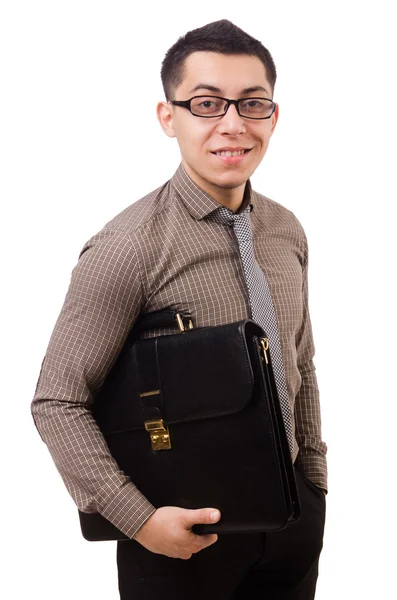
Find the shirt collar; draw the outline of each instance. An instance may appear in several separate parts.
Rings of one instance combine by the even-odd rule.
[[[204,218],[222,205],[215,200],[195,183],[191,179],[186,172],[182,163],[181,163],[171,180],[171,184],[177,192],[189,213],[198,221]],[[243,197],[243,201],[241,206],[236,214],[243,212],[249,205],[252,211],[254,207],[253,204],[254,194],[249,179],[246,183]]]

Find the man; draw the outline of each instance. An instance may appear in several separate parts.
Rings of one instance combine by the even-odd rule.
[[[284,207],[252,190],[249,178],[263,159],[278,119],[278,106],[272,101],[276,75],[273,59],[262,44],[225,19],[190,32],[168,51],[161,70],[166,101],[158,104],[157,116],[167,136],[177,138],[183,161],[170,181],[118,214],[85,244],[73,273],[65,302],[56,324],[44,359],[32,406],[35,423],[80,511],[101,513],[132,539],[118,544],[119,587],[121,598],[202,598],[224,600],[252,597],[293,600],[314,598],[325,518],[326,468],[326,446],[321,439],[319,399],[313,362],[314,348],[307,300],[308,254],[305,233],[295,216]],[[302,505],[302,519],[273,534],[194,535],[191,529],[194,523],[212,523],[222,516],[210,507],[190,511],[179,507],[154,507],[116,465],[93,418],[89,408],[141,311],[147,313],[168,306],[191,312],[196,327],[215,325],[250,318],[250,308],[242,266],[234,231],[211,218],[220,207],[226,207],[233,215],[249,210],[256,258],[268,281],[277,319],[288,395],[293,417],[294,448],[293,453]],[[149,336],[165,332],[153,330]]]

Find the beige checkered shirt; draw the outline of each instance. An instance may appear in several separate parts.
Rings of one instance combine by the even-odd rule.
[[[61,477],[79,509],[86,512],[100,512],[130,538],[156,509],[119,468],[111,455],[90,410],[94,395],[104,381],[140,311],[149,312],[168,306],[191,312],[195,327],[219,325],[250,318],[247,290],[236,238],[232,229],[205,218],[220,205],[192,182],[181,164],[173,177],[164,185],[128,207],[108,223],[84,245],[72,273],[70,285],[44,357],[32,405],[32,412],[38,431],[47,445]],[[281,345],[294,424],[295,446],[293,457],[312,481],[322,488],[327,489],[326,445],[321,438],[319,395],[313,361],[314,349],[308,306],[308,249],[305,233],[294,214],[276,202],[253,191],[248,181],[240,211],[250,203],[254,206],[250,214],[256,259],[268,278],[279,326]],[[171,328],[146,331],[145,337],[176,332]]]

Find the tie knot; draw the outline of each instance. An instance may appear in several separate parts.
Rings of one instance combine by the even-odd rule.
[[[221,206],[208,216],[209,218],[214,220],[219,223],[233,227],[237,230],[242,228],[250,230],[249,224],[250,222],[249,215],[250,209],[249,205],[243,212],[236,214],[226,207]]]

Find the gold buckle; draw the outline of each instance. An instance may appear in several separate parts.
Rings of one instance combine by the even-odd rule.
[[[181,333],[185,331],[185,327],[180,313],[177,313],[176,315],[176,319]],[[189,329],[193,329],[193,323],[191,319],[190,318],[188,323]]]
[[[151,440],[152,448],[154,450],[162,450],[171,449],[170,433],[169,432],[168,427],[164,425],[163,419],[145,421],[145,429],[149,432]]]
[[[268,338],[260,338],[260,343],[259,350],[263,352],[263,356],[261,355],[262,362],[264,359],[268,365],[267,351],[269,347],[269,343]]]

